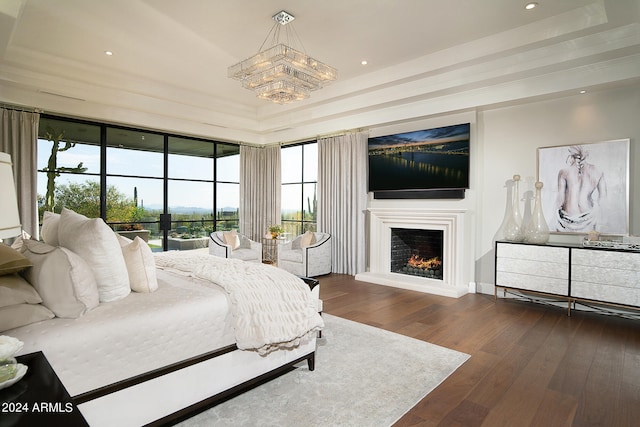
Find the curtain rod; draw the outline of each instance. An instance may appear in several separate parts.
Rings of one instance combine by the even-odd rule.
[[[316,141],[320,139],[335,137],[343,136],[349,133],[356,132],[368,131],[370,128],[355,128],[357,129],[344,130],[338,131],[334,133],[317,135],[315,137],[305,138],[297,140],[278,143],[281,147],[303,143],[311,141],[315,139]],[[271,144],[266,145],[275,145],[276,143]]]
[[[39,113],[43,113],[43,110],[38,108],[32,107],[27,107],[4,103],[0,103],[0,108],[12,110],[16,111],[31,112]]]
[[[350,133],[361,132],[370,130],[367,128],[355,128],[357,129],[353,129],[340,131],[333,133],[321,135],[319,135],[315,138],[320,139],[338,137],[346,135]]]

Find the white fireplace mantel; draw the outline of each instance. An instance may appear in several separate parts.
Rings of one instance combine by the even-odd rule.
[[[467,209],[432,209],[410,208],[372,208],[368,209],[370,226],[369,241],[369,271],[355,275],[357,280],[457,298],[469,292],[469,278],[465,268],[469,251],[465,250],[465,236],[466,230],[465,217],[467,213]],[[391,228],[438,230],[443,231],[443,280],[420,277],[391,272]]]

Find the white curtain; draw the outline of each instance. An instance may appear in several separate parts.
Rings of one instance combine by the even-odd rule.
[[[37,183],[36,174],[37,164],[36,160],[39,117],[39,113],[22,111],[4,108],[0,108],[0,151],[11,155],[18,199],[18,206],[23,230],[38,239]]]
[[[332,234],[332,272],[353,275],[365,271],[366,263],[365,231],[367,195],[367,133],[358,132],[318,140],[319,157],[318,176],[318,230]]]
[[[281,202],[281,152],[279,146],[258,147],[240,146],[240,232],[253,240],[259,241],[268,231],[268,226],[282,223],[280,210]]]

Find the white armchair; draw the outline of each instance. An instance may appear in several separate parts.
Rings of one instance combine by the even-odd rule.
[[[238,259],[253,262],[262,262],[262,244],[251,240],[247,237],[234,231],[217,231],[210,234],[209,245],[209,253],[215,256]]]
[[[331,247],[331,237],[329,233],[313,232],[309,232],[300,235],[290,242],[278,246],[278,267],[298,276],[313,277],[331,273],[332,266]]]

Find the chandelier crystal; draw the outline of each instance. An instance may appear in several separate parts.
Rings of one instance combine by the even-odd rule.
[[[309,56],[304,52],[280,41],[280,29],[294,20],[294,16],[284,11],[282,11],[272,17],[276,22],[260,48],[257,54],[238,63],[228,68],[228,77],[241,81],[243,87],[254,91],[259,98],[269,100],[276,103],[284,104],[308,98],[311,92],[320,88],[337,78],[337,70]],[[263,50],[264,45],[269,37],[272,34],[272,46]],[[292,39],[291,35],[287,26],[287,37],[288,41]],[[294,33],[295,37],[299,43],[299,39]]]

